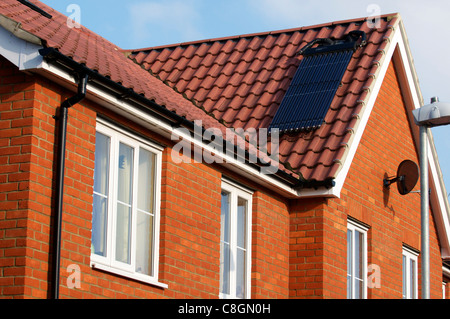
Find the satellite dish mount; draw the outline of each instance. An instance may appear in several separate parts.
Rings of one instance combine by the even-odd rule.
[[[388,189],[392,183],[397,183],[397,187],[398,191],[401,195],[406,195],[410,193],[414,188],[419,178],[419,170],[418,166],[415,162],[408,160],[404,160],[399,166],[397,172],[397,176],[392,178],[387,178],[383,180],[384,186]]]

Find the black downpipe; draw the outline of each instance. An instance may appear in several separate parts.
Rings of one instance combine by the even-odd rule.
[[[56,212],[54,221],[55,227],[53,261],[53,273],[52,296],[53,299],[59,299],[60,265],[61,235],[63,207],[64,185],[65,158],[66,156],[66,142],[67,132],[68,112],[69,108],[83,100],[86,95],[86,90],[88,79],[88,75],[80,75],[77,94],[64,101],[60,107],[60,113],[57,118],[59,121],[59,147],[57,155],[57,162],[56,197]]]

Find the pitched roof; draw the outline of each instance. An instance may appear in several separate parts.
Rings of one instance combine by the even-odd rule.
[[[44,46],[54,48],[66,56],[133,91],[191,121],[201,120],[204,128],[218,128],[223,131],[227,128],[268,128],[302,59],[297,53],[304,45],[317,38],[340,38],[351,31],[363,31],[367,33],[367,45],[355,52],[325,118],[325,123],[318,130],[283,135],[279,146],[281,170],[295,177],[301,176],[307,180],[324,181],[335,178],[343,160],[359,113],[366,99],[394,25],[398,18],[395,14],[381,17],[379,28],[370,28],[366,19],[349,20],[308,27],[201,41],[130,51],[125,51],[85,27],[73,28],[68,26],[66,16],[37,0],[29,0],[51,15],[51,20],[15,0],[3,0],[0,4],[0,15],[19,23],[21,29],[40,38]]]
[[[293,29],[192,42],[129,51],[131,59],[200,106],[209,114],[229,127],[236,128],[267,128],[274,117],[303,57],[298,54],[299,50],[312,41],[319,38],[340,38],[352,31],[364,31],[367,36],[367,45],[356,50],[345,72],[340,85],[325,117],[324,124],[317,130],[283,135],[280,140],[280,161],[285,165],[285,169],[300,173],[306,180],[321,181],[335,178],[339,170],[362,107],[367,100],[372,85],[379,69],[384,50],[393,32],[393,27],[398,19],[397,13],[380,17],[379,28],[371,28],[368,20],[364,18]]]

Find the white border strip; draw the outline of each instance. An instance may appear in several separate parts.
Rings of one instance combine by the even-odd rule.
[[[343,166],[339,172],[336,179],[336,185],[334,188],[334,193],[336,197],[339,197],[347,177],[349,170],[359,146],[359,145],[373,109],[386,74],[389,64],[385,61],[390,61],[392,58],[398,42],[400,41],[401,34],[398,32],[394,32],[394,35],[390,42],[388,50],[383,56],[383,60],[379,61],[380,65],[379,72],[376,76],[376,80],[371,90],[368,101],[366,103],[361,112],[362,115],[359,122],[355,128],[353,128],[355,132],[352,139],[349,143],[350,147],[348,152],[343,161]]]

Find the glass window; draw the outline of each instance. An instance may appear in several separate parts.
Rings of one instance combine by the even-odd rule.
[[[220,264],[220,298],[250,298],[250,255],[249,251],[251,236],[251,194],[239,187],[230,183],[222,182],[221,219],[221,241]]]
[[[102,256],[106,256],[107,240],[106,233],[107,235],[108,209],[109,183],[109,162],[110,142],[110,138],[102,134],[97,132],[96,137],[95,162],[94,175],[93,209],[92,234],[92,244],[91,249],[92,253]]]
[[[220,292],[227,295],[230,294],[230,268],[231,270],[230,259],[231,250],[230,243],[230,194],[226,192],[222,191],[221,210],[221,245],[220,264],[221,268],[220,285]]]
[[[402,257],[403,263],[402,261],[403,281],[403,291],[402,295],[403,299],[418,299],[418,277],[417,279],[418,269],[417,262],[418,258],[418,254],[409,248],[403,247]]]
[[[91,263],[97,267],[117,272],[122,275],[130,275],[134,278],[152,282],[157,278],[157,273],[159,218],[159,194],[161,151],[154,146],[121,130],[100,122],[97,126],[94,175],[94,192],[92,230]]]
[[[347,229],[347,299],[362,299],[366,298],[367,292],[367,248],[367,228],[352,221],[349,221]]]

